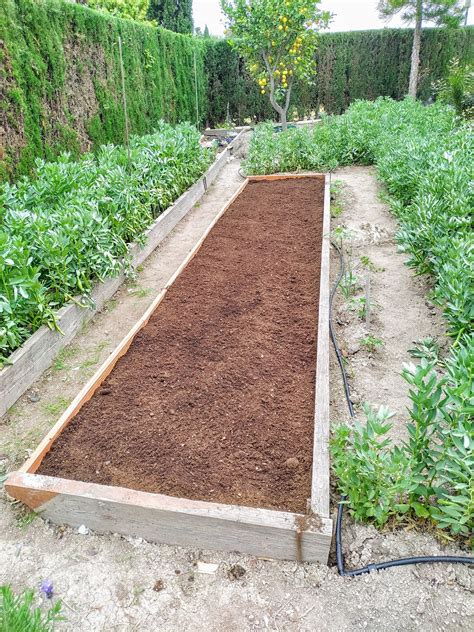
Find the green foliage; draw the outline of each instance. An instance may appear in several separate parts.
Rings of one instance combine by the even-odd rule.
[[[200,148],[198,131],[187,123],[174,128],[162,122],[153,135],[131,138],[129,163],[126,150],[122,146],[104,145],[95,154],[86,154],[76,163],[69,154],[63,154],[55,164],[36,159],[36,179],[24,177],[13,185],[5,184],[0,191],[0,364],[32,333],[44,323],[56,328],[55,310],[77,295],[83,295],[82,303],[87,304],[92,285],[97,281],[117,275],[122,269],[128,243],[141,240],[144,230],[206,170],[212,159],[212,151]]]
[[[84,150],[95,149],[106,143],[122,144],[124,137],[124,117],[121,87],[118,36],[122,36],[126,91],[131,134],[150,134],[162,118],[168,122],[196,121],[196,103],[194,69],[194,53],[196,60],[199,112],[205,121],[207,80],[204,70],[204,41],[200,38],[192,38],[130,20],[121,20],[63,0],[6,0],[0,3],[0,23],[5,61],[6,77],[0,77],[0,85],[5,94],[0,111],[0,125],[4,125],[7,142],[0,160],[0,180],[34,172],[36,157],[51,160],[66,150],[76,157]]]
[[[413,34],[413,29],[385,29],[380,30],[334,33],[321,33],[318,37],[316,56],[317,74],[314,82],[294,84],[288,119],[295,115],[301,117],[323,110],[328,113],[341,114],[354,101],[360,99],[374,99],[382,94],[400,100],[406,93],[408,82]],[[266,95],[262,95],[239,56],[235,47],[231,48],[226,40],[211,39],[208,55],[217,61],[208,67],[209,92],[207,121],[211,125],[225,121],[228,102],[231,119],[242,125],[247,119],[256,122],[273,118],[275,114]],[[472,63],[474,56],[474,27],[456,29],[425,28],[422,32],[420,72],[418,86],[418,95],[423,101],[433,96],[433,83],[445,76],[450,59],[457,56],[463,64]]]
[[[61,607],[61,602],[57,601],[54,606],[45,612],[33,605],[34,595],[34,591],[26,591],[18,596],[14,594],[10,586],[5,585],[0,587],[0,630],[3,632],[52,632],[54,623],[63,619],[60,615]]]
[[[429,273],[436,279],[432,298],[442,307],[452,335],[457,337],[470,330],[474,311],[474,298],[471,284],[465,270],[474,269],[474,250],[472,246],[472,224],[474,196],[471,184],[474,155],[474,139],[471,128],[457,119],[451,109],[441,105],[426,107],[410,99],[400,102],[380,98],[374,102],[357,102],[350,107],[346,114],[339,117],[327,117],[314,130],[294,129],[275,135],[270,125],[259,126],[254,134],[245,168],[248,173],[272,173],[280,171],[314,170],[319,171],[351,164],[376,164],[379,177],[385,183],[392,209],[399,221],[398,243],[410,256],[407,264],[423,273]]]
[[[474,118],[474,65],[462,65],[458,59],[454,58],[449,64],[447,76],[434,84],[434,89],[439,100],[449,105],[453,106],[458,115],[468,118]]]
[[[192,0],[149,0],[148,17],[167,29],[180,33],[192,34],[193,30]]]
[[[319,0],[286,0],[282,3],[271,0],[258,0],[250,3],[245,0],[221,0],[221,5],[232,35],[231,43],[235,46],[244,59],[251,76],[257,80],[262,94],[268,92],[271,105],[278,113],[284,129],[294,80],[307,83],[313,81],[316,72],[315,55],[317,43],[317,29],[325,26],[329,19],[329,13],[320,11],[318,7]]]
[[[474,441],[472,392],[474,369],[474,338],[465,336],[446,362],[446,374],[439,376],[433,363],[423,358],[419,365],[407,365],[402,374],[410,386],[411,422],[408,426],[408,439],[400,446],[394,446],[388,436],[391,424],[385,423],[391,415],[383,407],[376,413],[370,407],[364,406],[365,424],[356,422],[353,428],[346,425],[338,425],[331,445],[334,469],[341,493],[346,495],[351,512],[357,520],[374,520],[378,526],[383,526],[391,517],[400,519],[411,514],[419,518],[429,519],[440,528],[449,530],[453,534],[468,538],[472,536],[474,524]]]
[[[384,341],[381,339],[371,334],[369,334],[360,340],[361,346],[365,348],[371,354],[375,353],[378,349],[384,345]]]
[[[5,131],[5,144],[0,150],[0,182],[33,172],[36,157],[52,160],[67,149],[74,156],[107,143],[123,143],[124,119],[117,38],[122,36],[126,87],[131,133],[143,135],[151,132],[161,118],[172,123],[196,120],[194,57],[196,62],[200,122],[211,126],[222,124],[228,117],[238,124],[270,119],[274,112],[266,95],[262,95],[235,48],[226,40],[199,37],[192,38],[131,20],[123,20],[65,0],[3,0],[0,4],[0,53],[2,105],[0,109],[0,125]],[[342,113],[353,100],[386,95],[398,98],[405,93],[409,69],[412,31],[407,29],[386,29],[378,31],[325,34],[319,35],[316,55],[317,82],[295,84],[288,118],[307,115],[322,108],[331,113]],[[472,62],[474,55],[473,29],[423,29],[419,93],[424,100],[432,94],[432,84],[443,77],[449,60],[457,56],[463,64]]]
[[[87,0],[87,5],[92,8],[109,14],[119,18],[136,20],[137,21],[145,21],[147,16],[148,4],[148,0]]]
[[[411,357],[421,359],[425,359],[434,364],[441,364],[439,357],[440,350],[437,342],[431,337],[427,337],[427,338],[416,341],[414,348],[407,350]]]
[[[353,428],[342,424],[337,427],[331,443],[332,464],[338,483],[338,487],[346,497],[353,516],[359,521],[374,520],[378,526],[383,526],[395,512],[395,506],[409,481],[408,476],[408,461],[401,449],[392,449],[388,433],[393,425],[387,421],[394,415],[383,406],[377,411],[364,404],[365,426],[356,421]]]

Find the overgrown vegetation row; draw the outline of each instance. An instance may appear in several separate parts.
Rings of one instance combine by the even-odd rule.
[[[86,299],[95,281],[118,275],[123,269],[130,241],[140,241],[146,228],[206,170],[213,158],[213,152],[200,146],[200,136],[194,127],[185,123],[175,127],[161,122],[154,134],[131,138],[129,161],[126,148],[105,144],[95,155],[87,153],[77,162],[68,154],[62,155],[57,162],[50,163],[37,159],[34,180],[25,176],[13,185],[5,184],[0,190],[0,368],[12,352],[43,324],[56,327],[55,312],[66,302],[81,294]]]
[[[292,129],[276,135],[271,124],[260,125],[256,130],[245,167],[248,173],[257,174],[285,171],[334,169],[342,165],[376,165],[378,175],[385,185],[387,199],[400,224],[398,239],[401,248],[409,255],[408,264],[419,273],[432,275],[434,282],[431,298],[443,308],[453,343],[450,357],[444,361],[427,348],[419,351],[420,364],[407,366],[402,374],[410,385],[412,405],[408,439],[402,447],[394,447],[388,437],[390,412],[384,409],[376,412],[366,407],[366,424],[338,427],[333,444],[334,466],[341,491],[346,494],[353,514],[359,519],[374,519],[380,527],[393,517],[401,518],[411,514],[434,521],[441,528],[469,537],[474,525],[474,445],[472,393],[474,369],[474,338],[473,334],[474,294],[472,279],[474,260],[472,166],[474,162],[474,141],[472,125],[457,118],[453,110],[440,104],[428,107],[409,99],[399,103],[386,98],[371,102],[356,102],[341,117],[327,117],[313,129]]]

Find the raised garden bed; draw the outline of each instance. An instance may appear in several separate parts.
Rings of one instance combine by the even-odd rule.
[[[329,199],[328,182],[323,175],[253,177],[246,181],[208,230],[159,297],[86,386],[21,470],[8,476],[6,491],[52,521],[139,536],[158,542],[240,552],[276,558],[327,562],[333,526],[329,516],[328,413],[328,333]]]

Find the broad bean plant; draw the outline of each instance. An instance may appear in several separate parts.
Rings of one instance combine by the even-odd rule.
[[[162,123],[152,135],[131,138],[129,159],[125,147],[109,145],[101,147],[96,154],[87,153],[77,162],[65,153],[55,163],[37,160],[34,178],[23,177],[15,184],[6,184],[0,191],[0,367],[8,361],[9,355],[43,324],[57,328],[55,313],[64,303],[78,296],[85,305],[94,283],[119,274],[127,264],[128,243],[142,240],[147,227],[206,170],[213,158],[213,152],[200,146],[200,135],[192,125],[182,124],[175,127]]]

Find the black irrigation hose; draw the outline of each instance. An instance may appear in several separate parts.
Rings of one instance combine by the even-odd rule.
[[[336,525],[336,556],[338,572],[341,576],[350,577],[362,575],[377,570],[400,566],[423,563],[458,563],[474,565],[474,557],[454,556],[424,556],[403,558],[370,564],[364,567],[352,570],[345,570],[344,563],[342,540],[342,530],[343,510],[345,498],[344,495],[338,505]],[[342,251],[336,244],[332,242],[333,246],[339,254],[340,269],[331,291],[330,295],[329,318],[329,327],[331,339],[333,343],[344,385],[344,389],[350,416],[355,419],[355,414],[350,394],[350,389],[346,373],[342,356],[338,345],[332,322],[332,305],[334,296],[344,273],[344,257]]]

